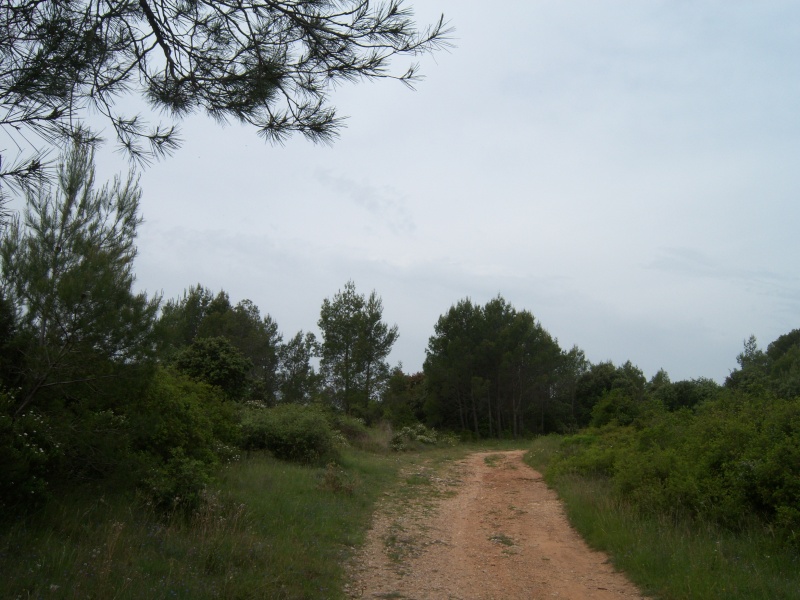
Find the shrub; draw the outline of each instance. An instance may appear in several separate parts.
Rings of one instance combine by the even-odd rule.
[[[15,404],[13,393],[0,389],[0,469],[0,509],[4,512],[10,509],[30,508],[38,505],[48,497],[49,491],[48,480],[53,464],[60,460],[62,453],[60,444],[53,439],[50,423],[45,417],[35,410],[29,410],[15,418],[12,416]]]
[[[220,388],[230,399],[239,400],[245,395],[247,383],[247,375],[254,365],[227,338],[221,337],[195,338],[190,345],[183,349],[176,359],[174,364],[175,368],[196,380],[201,381]]]
[[[264,449],[269,451],[277,458],[307,464],[323,464],[337,456],[334,433],[328,421],[322,412],[316,408],[290,404],[284,404],[273,408],[265,408],[247,407],[243,414],[242,423],[243,447],[249,450]]]
[[[608,426],[564,438],[548,470],[548,475],[571,473],[602,475],[613,480],[616,493],[641,511],[668,515],[698,517],[736,530],[756,517],[779,536],[796,545],[800,540],[800,399],[787,400],[764,392],[727,391],[699,405],[695,411],[650,412],[646,425],[640,422],[629,426]]]
[[[193,510],[198,506],[212,469],[221,461],[228,461],[236,456],[235,448],[239,443],[239,433],[234,406],[225,401],[221,391],[207,384],[194,381],[186,376],[169,369],[158,369],[147,391],[129,410],[128,417],[132,447],[137,461],[130,466],[135,478],[157,507],[168,510]]]
[[[449,434],[439,434],[433,429],[421,424],[416,425],[404,427],[393,435],[390,444],[392,450],[399,451],[418,449],[426,446],[441,445],[454,446],[457,442],[457,438]]]
[[[369,432],[364,419],[357,417],[351,416],[341,412],[331,411],[327,413],[329,422],[333,428],[342,433],[349,443],[357,442],[368,436]]]
[[[144,480],[144,487],[156,507],[164,511],[173,512],[180,512],[188,514],[200,507],[203,500],[205,490],[210,480],[210,473],[211,467],[209,463],[186,456],[182,449],[177,448],[167,462],[154,465]]]

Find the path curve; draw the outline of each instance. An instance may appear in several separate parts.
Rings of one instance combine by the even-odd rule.
[[[403,475],[407,485],[423,484],[432,486],[430,493],[403,498],[402,494],[387,497],[377,511],[366,542],[351,564],[351,580],[346,591],[350,598],[401,598],[419,600],[503,600],[549,598],[614,600],[644,597],[622,574],[614,570],[607,556],[591,549],[570,526],[556,494],[545,485],[540,474],[523,463],[524,450],[504,452],[479,452],[452,464],[443,472],[420,465]]]

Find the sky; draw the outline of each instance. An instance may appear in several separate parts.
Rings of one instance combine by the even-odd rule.
[[[220,125],[198,114],[182,123],[184,147],[142,173],[142,217],[136,266],[138,288],[174,299],[198,283],[214,291],[225,290],[234,302],[247,298],[276,320],[286,340],[299,330],[316,332],[321,304],[352,280],[361,294],[375,290],[384,302],[384,321],[398,326],[400,336],[388,360],[412,373],[421,369],[436,320],[464,297],[482,305],[499,294],[519,310],[528,309],[565,350],[577,345],[592,363],[632,361],[649,379],[662,367],[673,381],[706,377],[722,382],[734,367],[744,340],[754,333],[762,346],[800,326],[800,109],[800,3],[793,1],[508,0],[492,11],[487,4],[460,0],[407,0],[420,24],[433,23],[441,13],[454,28],[453,48],[420,59],[424,79],[413,92],[394,81],[366,82],[336,88],[332,101],[348,123],[333,146],[315,145],[299,137],[279,147],[266,144],[252,129]],[[128,169],[110,145],[98,157],[101,173]],[[399,73],[409,62],[395,61]]]

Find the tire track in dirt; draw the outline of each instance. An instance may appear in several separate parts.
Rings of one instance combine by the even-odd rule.
[[[480,452],[447,466],[440,473],[421,465],[404,474],[407,483],[418,481],[434,487],[425,495],[388,496],[377,511],[366,542],[353,561],[347,593],[352,598],[399,598],[418,600],[503,600],[549,598],[614,600],[644,597],[622,574],[614,570],[607,556],[591,549],[569,525],[562,506],[555,493],[546,486],[540,474],[523,463],[524,450],[505,452]]]

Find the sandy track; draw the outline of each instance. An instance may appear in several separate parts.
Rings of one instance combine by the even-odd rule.
[[[420,500],[411,501],[400,494],[387,497],[375,515],[367,541],[353,562],[348,593],[352,598],[402,598],[418,600],[502,600],[542,598],[595,599],[644,598],[622,574],[615,571],[604,554],[591,550],[569,525],[557,496],[542,481],[541,475],[522,462],[523,451],[475,453],[439,472],[421,465],[403,475],[408,485],[423,483],[432,487]]]

